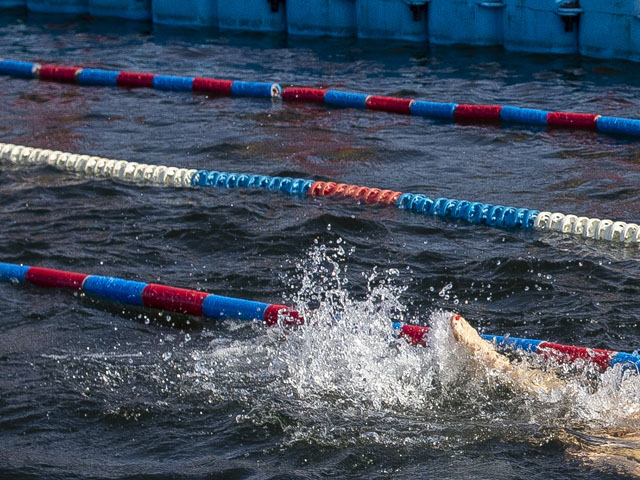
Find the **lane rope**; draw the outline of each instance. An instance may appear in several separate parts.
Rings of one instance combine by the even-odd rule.
[[[0,143],[0,161],[17,167],[46,166],[95,178],[105,178],[135,184],[145,184],[187,188],[200,187],[258,189],[299,196],[348,198],[367,205],[393,205],[398,208],[419,214],[464,221],[496,228],[507,228],[530,229],[542,232],[554,232],[624,244],[640,244],[640,225],[635,223],[594,218],[561,213],[467,201],[441,197],[433,199],[423,194],[405,193],[389,190],[341,183],[316,181],[308,179],[190,169],[125,161],[11,144]]]
[[[144,307],[218,320],[225,319],[235,319],[247,321],[261,321],[269,325],[294,326],[304,324],[304,319],[296,309],[288,306],[217,295],[201,291],[171,286],[122,279],[115,277],[94,275],[48,268],[5,263],[0,263],[0,281],[16,284],[32,284],[40,287],[65,289],[83,293],[88,296],[135,307]],[[629,353],[559,344],[539,340],[490,335],[481,336],[502,349],[510,348],[542,355],[562,363],[577,363],[593,364],[603,370],[619,364],[637,373],[640,366],[640,356],[637,352]],[[414,345],[427,346],[429,327],[394,323],[393,327],[397,335]]]
[[[236,81],[197,77],[174,76],[140,72],[118,71],[55,65],[6,59],[0,59],[0,74],[17,77],[89,86],[115,86],[129,88],[150,88],[162,90],[202,92],[218,95],[273,98],[280,98],[285,101],[318,103],[340,107],[365,109],[448,120],[461,123],[507,123],[545,126],[553,128],[592,130],[607,133],[640,136],[640,119],[613,117],[589,113],[559,112],[505,105],[483,105],[431,102],[409,98],[400,98],[324,89],[291,86],[283,89],[278,83]]]

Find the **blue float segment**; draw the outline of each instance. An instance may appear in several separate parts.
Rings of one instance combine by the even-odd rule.
[[[503,106],[500,111],[501,120],[507,122],[531,124],[542,125],[546,125],[547,121],[548,111],[542,110],[509,106]]]
[[[203,315],[208,318],[217,319],[231,318],[250,321],[253,320],[263,320],[264,313],[269,304],[265,303],[233,298],[210,294],[204,300],[202,306]]]
[[[633,354],[620,352],[613,356],[610,363],[611,367],[620,364],[624,370],[634,368],[637,372],[640,371],[640,355],[634,352]]]
[[[34,67],[38,64],[32,62],[28,62],[11,60],[0,60],[0,74],[9,75],[18,77],[31,78],[35,78],[36,76]]]
[[[301,195],[308,195],[308,193],[310,189],[314,182],[315,181],[301,179],[297,179],[297,180],[293,182],[296,183],[297,181],[297,186],[292,187],[292,188],[296,187],[297,189],[297,193]]]
[[[88,294],[124,304],[139,306],[143,306],[143,302],[142,293],[147,284],[143,282],[125,280],[113,277],[90,275],[84,281],[82,290]]]
[[[117,79],[120,72],[118,71],[110,71],[98,69],[82,69],[77,76],[77,82],[82,85],[116,86],[117,86]]]
[[[181,91],[191,91],[194,77],[169,76],[170,75],[155,75],[153,78],[153,88],[164,90]]]
[[[366,109],[366,100],[368,95],[359,93],[335,91],[336,90],[328,90],[325,94],[324,99],[325,103],[344,107],[359,108]]]
[[[281,90],[279,85],[270,83],[256,82],[234,81],[231,87],[231,92],[232,96],[261,97],[266,97],[271,98],[275,92],[277,96]]]
[[[410,106],[411,114],[415,115],[453,120],[454,116],[454,111],[458,104],[452,103],[443,103],[415,100]]]
[[[13,264],[0,263],[0,280],[11,281],[16,281],[20,283],[24,283],[26,274],[30,267],[26,266],[21,266]]]
[[[489,335],[479,335],[484,339],[491,342],[495,342],[498,347],[506,347],[529,352],[536,353],[538,347],[542,341],[540,340],[501,336]]]
[[[433,204],[433,200],[426,196],[421,194],[403,193],[396,202],[396,206],[401,209],[406,209],[411,211],[417,213],[429,214],[431,210]]]
[[[640,136],[640,120],[623,118],[601,116],[596,119],[596,129],[602,132]]]
[[[501,206],[463,200],[440,198],[433,200],[422,194],[404,193],[395,204],[399,208],[409,210],[413,212],[428,215],[435,215],[445,218],[462,219],[475,224],[483,223],[493,227],[506,228],[520,228],[524,229],[533,228],[536,217],[540,211],[520,208]]]
[[[294,195],[306,195],[313,183],[313,180],[295,179],[288,177],[274,177],[259,175],[242,174],[201,170],[192,175],[191,182],[191,186],[208,187],[239,188],[238,187],[267,189],[274,192],[279,192]]]

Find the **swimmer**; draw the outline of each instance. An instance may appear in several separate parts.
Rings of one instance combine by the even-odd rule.
[[[631,429],[611,431],[595,431],[588,434],[565,429],[558,432],[557,439],[566,446],[566,453],[588,465],[603,471],[624,475],[634,478],[640,478],[640,433]],[[465,319],[458,315],[453,315],[450,322],[453,335],[457,342],[468,351],[474,361],[499,374],[513,391],[525,394],[549,393],[564,386],[565,382],[555,375],[529,366],[525,363],[513,363],[507,357],[496,351],[493,344],[481,338],[477,332]],[[640,420],[636,414],[628,420]]]

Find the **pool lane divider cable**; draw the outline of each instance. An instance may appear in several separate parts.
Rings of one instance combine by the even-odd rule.
[[[288,327],[304,324],[304,319],[300,313],[291,307],[217,295],[195,290],[105,276],[93,275],[47,268],[4,263],[0,263],[0,280],[16,284],[32,284],[40,287],[64,289],[82,292],[87,296],[134,307],[144,307],[217,320],[232,319],[248,321],[261,321],[269,325],[282,325]],[[539,340],[490,335],[481,335],[484,339],[494,343],[497,347],[505,349],[509,348],[526,352],[539,354],[562,363],[574,363],[593,364],[603,371],[618,364],[636,371],[640,368],[640,354],[558,344]],[[428,326],[393,323],[393,329],[398,337],[406,339],[410,344],[426,346],[428,339]]]
[[[427,117],[463,123],[513,123],[572,129],[592,130],[607,133],[640,136],[640,119],[604,116],[590,113],[557,112],[512,106],[444,103],[333,90],[294,86],[283,88],[276,83],[236,81],[199,77],[189,77],[125,71],[114,71],[90,68],[53,65],[5,59],[0,59],[0,74],[9,76],[90,86],[116,86],[128,88],[152,88],[162,90],[201,92],[217,95],[255,97],[280,98],[284,101],[308,102],[348,108],[367,109],[392,113]]]
[[[0,143],[0,162],[18,167],[47,166],[96,178],[106,178],[129,183],[189,188],[242,188],[263,190],[294,196],[330,197],[354,200],[362,204],[392,206],[418,214],[465,221],[470,223],[498,228],[512,228],[569,234],[586,238],[635,245],[640,244],[640,224],[587,217],[582,216],[446,198],[433,199],[423,194],[407,193],[349,184],[317,181],[307,179],[189,169],[141,163]]]
[[[36,63],[2,59],[0,63],[0,74],[24,78],[35,78],[46,81],[91,86],[114,86],[130,88],[152,88],[162,90],[185,91],[201,92],[229,96],[265,97],[280,97],[281,89],[279,85],[274,83],[235,81],[198,77],[189,77],[162,75],[139,72],[119,71],[51,65],[43,65]]]

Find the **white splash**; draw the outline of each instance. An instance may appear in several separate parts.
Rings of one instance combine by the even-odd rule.
[[[340,445],[356,443],[454,448],[495,438],[525,441],[538,429],[587,426],[595,428],[623,425],[640,412],[640,378],[615,368],[605,373],[561,371],[566,385],[548,395],[522,395],[509,389],[507,379],[481,366],[454,340],[450,327],[451,312],[436,311],[414,319],[409,313],[411,306],[402,302],[407,281],[394,269],[352,273],[346,268],[348,256],[341,241],[330,246],[317,245],[299,266],[299,275],[289,280],[299,287],[291,300],[307,321],[300,328],[268,327],[260,323],[244,324],[226,322],[187,341],[182,334],[168,334],[159,342],[156,360],[147,355],[131,364],[131,358],[82,359],[81,371],[94,370],[96,381],[88,387],[104,389],[105,371],[121,373],[117,380],[108,375],[110,393],[129,385],[145,392],[156,391],[163,400],[205,404],[239,402],[242,410],[236,421],[280,427],[287,442],[305,441],[319,444]],[[431,326],[427,347],[416,347],[395,336],[393,321],[414,322]],[[364,275],[366,281],[352,281],[356,275]],[[533,357],[533,365],[540,364],[541,357]],[[96,361],[95,370],[86,364]]]

